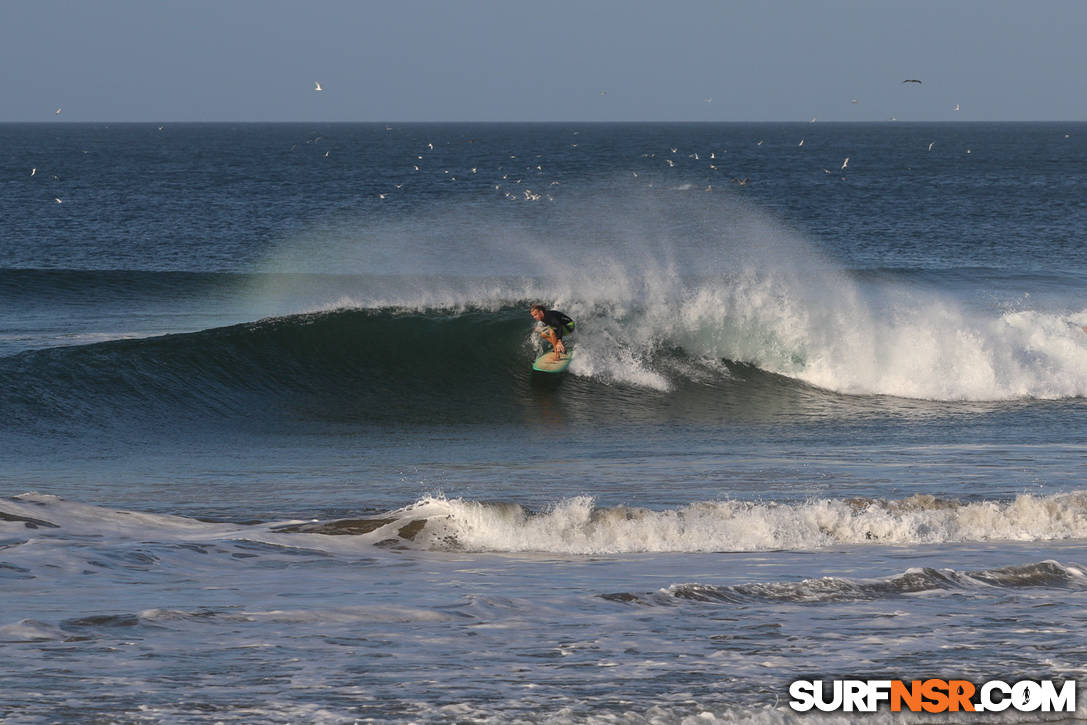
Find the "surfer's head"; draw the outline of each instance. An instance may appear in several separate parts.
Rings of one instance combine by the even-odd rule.
[[[543,305],[539,304],[535,304],[530,308],[530,313],[533,318],[538,321],[541,321],[544,316],[546,309]]]

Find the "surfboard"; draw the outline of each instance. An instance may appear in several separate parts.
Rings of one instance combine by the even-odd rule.
[[[559,355],[557,360],[554,352],[550,351],[538,357],[533,364],[532,369],[535,371],[549,373],[560,373],[566,370],[572,358],[573,353],[572,351]]]

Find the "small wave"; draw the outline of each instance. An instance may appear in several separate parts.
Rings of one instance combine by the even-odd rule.
[[[0,625],[0,643],[23,643],[53,641],[77,641],[84,638],[75,636],[60,628],[37,620],[26,618],[10,624]]]
[[[866,601],[945,591],[980,590],[988,588],[1014,589],[1036,587],[1087,587],[1087,576],[1080,567],[1063,565],[1055,560],[988,570],[961,572],[949,569],[913,568],[895,576],[873,579],[854,579],[843,577],[824,577],[796,582],[774,582],[721,586],[692,583],[672,585],[657,592],[645,594],[621,593],[604,594],[602,598],[613,601],[646,605],[672,605],[681,600],[717,603],[744,604],[755,602],[787,602],[812,603]]]

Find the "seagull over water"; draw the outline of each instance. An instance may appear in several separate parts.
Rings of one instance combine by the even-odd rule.
[[[846,157],[843,162],[841,169],[842,170],[846,169],[850,159],[850,157]]]
[[[315,81],[315,86],[314,91],[317,92],[323,91],[323,89],[319,82]]]
[[[922,81],[918,79],[907,79],[902,82],[903,83],[907,83],[922,84]]]

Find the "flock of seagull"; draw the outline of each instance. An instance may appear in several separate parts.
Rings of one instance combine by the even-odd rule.
[[[526,163],[512,153],[509,158],[517,170],[508,170],[500,165],[497,171],[502,176],[491,181],[494,191],[504,199],[512,201],[554,201],[554,196],[550,192],[536,191],[532,188],[544,183],[549,188],[558,186],[563,182],[548,179],[543,164],[533,161]],[[716,174],[722,174],[721,162],[729,151],[695,152],[683,155],[678,147],[671,147],[660,154],[652,152],[642,154],[641,158],[649,164],[649,168],[631,169],[631,176],[651,188],[656,186],[656,181],[645,181],[642,176],[653,171],[653,164],[663,160],[663,167],[669,169],[678,167],[681,161],[705,163],[704,168]],[[429,154],[435,151],[435,143],[429,142],[410,161],[411,174],[418,173],[428,166]],[[395,192],[405,187],[406,180],[377,195],[380,200],[390,199]],[[850,165],[851,156],[846,156],[836,171],[824,168],[824,174],[840,173],[844,175]],[[442,179],[455,183],[458,179],[457,171],[440,166]],[[751,177],[729,176],[728,183],[744,187],[751,183]],[[463,176],[474,178],[480,171],[479,166],[472,166]],[[692,184],[684,183],[677,188],[684,190],[691,189]],[[766,140],[760,139],[752,142],[760,148]],[[708,183],[704,191],[714,191],[715,187]],[[936,144],[931,141],[926,149],[931,152]],[[571,143],[570,148],[576,148],[579,143]],[[799,146],[803,146],[805,139],[801,139]],[[387,126],[386,132],[393,130]]]
[[[494,179],[494,190],[507,200],[518,201],[554,201],[553,196],[549,193],[533,190],[524,182],[533,183],[533,179],[525,179],[532,175],[540,183],[547,183],[548,187],[558,186],[561,182],[557,180],[546,181],[542,164],[537,163],[533,166],[521,166],[518,172],[502,174],[501,178]],[[418,153],[411,164],[412,173],[420,172],[424,161],[424,153],[433,152],[435,148],[433,142],[426,144],[426,152]],[[709,152],[708,157],[708,170],[719,172],[718,152]],[[665,155],[664,164],[670,169],[677,165],[674,158],[679,149],[672,147],[671,156]],[[732,176],[728,182],[742,187],[751,182],[750,177]],[[458,177],[448,169],[442,169],[443,177],[454,183]],[[849,165],[850,157],[846,155],[836,172],[844,173]],[[387,200],[395,192],[391,189],[377,194],[380,200]],[[922,80],[908,77],[901,83],[920,85]],[[324,88],[319,81],[314,81],[313,92],[325,92]],[[701,161],[703,157],[697,152],[688,156],[695,161]],[[645,153],[642,158],[652,160],[658,156],[654,153]],[[392,185],[396,191],[404,187],[405,182]],[[472,167],[469,173],[473,176],[478,173],[478,167]],[[53,199],[58,205],[64,202],[59,196]],[[60,116],[63,107],[58,107],[54,114]],[[798,147],[804,147],[805,139],[800,138]],[[639,172],[633,169],[632,176],[639,179]],[[30,175],[35,177],[38,168],[32,168]],[[935,142],[928,144],[928,152],[933,150]],[[824,168],[824,174],[836,173],[830,169]],[[712,103],[712,97],[706,97],[703,102]],[[960,111],[960,104],[955,104],[953,111]],[[850,102],[855,105],[859,102],[857,98],[852,98]],[[705,191],[712,191],[714,186],[708,185]],[[326,150],[324,157],[329,158],[331,152]],[[814,124],[817,119],[813,116],[809,121]],[[754,142],[762,147],[764,140]],[[511,155],[510,160],[517,160],[517,155]],[[572,143],[571,147],[577,147],[578,143]],[[600,95],[608,94],[605,89]],[[649,182],[650,188],[655,184]]]
[[[522,186],[525,179],[525,173],[543,176],[543,166],[537,163],[534,168],[530,166],[522,169],[520,174],[503,174],[500,179],[495,179],[494,189],[505,199],[513,201],[554,201],[552,194],[533,190],[526,184]],[[734,176],[729,179],[729,183],[744,187],[751,181],[749,176],[740,177]],[[443,174],[451,182],[455,182],[458,178],[447,169],[443,169]],[[387,200],[394,191],[386,191],[376,194],[380,200]],[[843,172],[847,169],[851,157],[845,157],[838,171]],[[313,92],[324,92],[324,88],[319,81],[314,80]],[[664,162],[669,168],[673,168],[678,164],[671,158],[665,158]],[[922,84],[921,79],[910,79],[903,80],[903,84]],[[550,187],[560,185],[560,180],[548,181],[540,179]],[[719,171],[718,163],[709,163],[708,168],[713,171]],[[717,152],[710,152],[708,157],[710,161],[717,161]],[[413,173],[421,170],[420,163],[412,163]],[[702,160],[700,154],[694,153],[689,156],[696,161]],[[434,143],[427,143],[427,152],[434,152]],[[415,161],[421,163],[424,159],[424,155],[417,154]],[[657,154],[643,154],[643,158],[654,159]],[[469,173],[473,175],[478,174],[478,167],[473,167]],[[54,114],[59,116],[62,112],[63,107],[58,107]],[[797,146],[803,147],[806,140],[802,137]],[[394,184],[396,190],[402,189],[404,183]],[[60,197],[55,197],[54,201],[58,204],[64,203]],[[705,97],[704,103],[712,103],[712,97]],[[633,178],[639,178],[638,171],[632,171]],[[713,191],[713,184],[706,186],[706,191]],[[678,148],[671,148],[671,154],[677,154]],[[329,158],[331,152],[326,150],[324,157]],[[599,95],[606,96],[608,91],[602,90]],[[859,99],[853,98],[850,103],[857,104]],[[35,167],[31,172],[32,177],[38,172]],[[826,174],[834,173],[829,169],[823,169]],[[761,146],[765,141],[758,140],[756,145]],[[928,151],[932,150],[934,144],[929,143]],[[817,119],[813,116],[809,122],[814,123]],[[516,160],[518,156],[510,155],[511,160]],[[959,111],[959,105],[955,104],[954,110]],[[654,185],[651,181],[649,187]]]
[[[515,192],[507,190],[503,191],[503,185],[499,183],[494,186],[495,190],[503,193],[504,198],[511,200],[539,201],[544,199],[553,200],[552,195],[535,192],[528,188]],[[751,181],[749,176],[743,178],[731,177],[729,183],[745,186]],[[909,78],[902,81],[903,84],[912,84],[921,85],[924,81],[914,78]],[[847,155],[837,171],[843,172],[847,169],[850,159]],[[314,81],[313,92],[323,92],[324,88],[319,81]],[[676,162],[667,157],[664,163],[670,168],[676,167]],[[377,194],[380,200],[388,199],[391,193],[387,191]],[[417,164],[413,164],[413,172],[419,172],[421,167]],[[520,185],[524,178],[517,178],[511,182]],[[510,181],[508,173],[502,176],[502,182]],[[710,164],[709,168],[714,171],[718,170],[717,164]],[[802,137],[797,146],[803,147],[806,140]],[[960,111],[960,104],[954,104],[953,111]],[[858,98],[851,98],[851,104],[859,104]],[[705,103],[712,103],[712,97],[703,98]],[[428,151],[434,151],[433,143],[428,143]],[[607,96],[607,90],[600,90],[600,96]],[[699,154],[695,153],[690,157],[699,161]],[[710,159],[716,159],[715,152],[710,152]],[[633,178],[638,178],[638,171],[632,171]],[[929,144],[928,151],[932,151],[935,142]],[[550,186],[558,185],[560,181],[551,181]],[[403,187],[402,183],[394,185],[397,190]],[[656,154],[645,154],[644,157],[653,158]],[[809,123],[815,123],[818,119],[813,116]],[[834,173],[829,169],[823,168],[826,174]],[[449,176],[449,181],[456,181],[456,176]],[[713,191],[712,185],[708,185],[705,190]],[[450,175],[450,170],[443,170],[444,175]],[[756,145],[761,146],[765,141],[759,140]],[[476,174],[478,169],[473,167],[471,173]],[[424,157],[420,154],[416,159],[422,161]],[[672,154],[676,153],[678,149],[672,148]],[[537,165],[536,170],[541,171],[541,167]],[[325,158],[330,155],[326,151]],[[897,120],[892,116],[890,120]],[[968,148],[967,153],[972,153]]]

